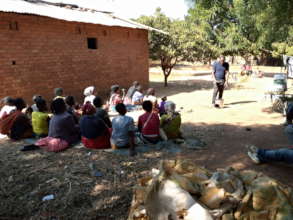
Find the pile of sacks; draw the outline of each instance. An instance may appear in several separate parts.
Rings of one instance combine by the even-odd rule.
[[[152,174],[139,180],[139,184],[135,187],[133,199],[128,220],[177,220],[181,219],[186,220],[210,220],[214,219],[225,220],[293,220],[293,190],[280,184],[275,180],[255,171],[240,171],[230,168],[219,170],[213,173],[203,168],[194,165],[191,161],[181,160],[171,160],[162,162],[159,170],[153,169]]]

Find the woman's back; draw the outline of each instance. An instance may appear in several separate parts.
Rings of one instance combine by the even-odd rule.
[[[93,139],[98,137],[104,134],[106,129],[106,127],[103,121],[95,116],[96,115],[84,115],[80,120],[80,127],[81,135],[89,139]]]
[[[167,114],[162,116],[161,119],[161,126],[165,132],[168,138],[173,139],[180,138],[181,132],[180,133],[181,119],[181,115],[178,113],[174,113],[172,116]]]
[[[63,113],[54,115],[50,121],[49,128],[49,134],[48,136],[56,138],[60,138],[67,141],[70,144],[77,142],[79,139],[79,130],[77,126],[75,124],[73,116],[68,113],[69,112],[65,112]]]

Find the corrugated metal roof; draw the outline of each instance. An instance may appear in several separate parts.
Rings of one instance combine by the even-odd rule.
[[[62,20],[69,21],[88,23],[104,25],[109,26],[118,26],[122,27],[143,29],[165,33],[163,31],[135,22],[115,16],[111,13],[101,12],[94,10],[83,11],[79,8],[70,8],[55,6],[57,5],[48,4],[44,1],[40,1],[36,0],[31,2],[22,0],[0,0],[0,11],[5,12],[10,12],[24,14],[29,14],[49,17]]]

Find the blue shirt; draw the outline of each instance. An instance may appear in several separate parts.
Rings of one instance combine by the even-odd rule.
[[[134,126],[134,122],[132,118],[128,116],[124,115],[125,116],[119,115],[112,120],[112,135],[111,140],[116,146],[120,147],[124,147],[128,145],[129,143],[129,132],[135,130]]]
[[[213,65],[213,72],[215,75],[216,80],[225,80],[226,68],[219,62],[215,62]]]
[[[106,126],[102,119],[97,118],[95,115],[85,115],[81,117],[80,122],[80,128],[81,134],[82,136],[87,138],[88,139],[94,139],[104,134],[106,130]]]

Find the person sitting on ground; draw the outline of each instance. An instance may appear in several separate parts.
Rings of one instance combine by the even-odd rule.
[[[129,148],[130,157],[135,155],[135,151],[134,136],[135,138],[134,131],[135,131],[134,122],[133,118],[130,117],[125,115],[127,111],[126,106],[122,103],[120,103],[116,105],[116,110],[119,114],[119,116],[115,117],[112,121],[112,130],[111,143],[112,149],[123,148]]]
[[[67,106],[67,112],[73,116],[74,118],[75,123],[78,124],[80,116],[76,111],[75,108],[75,100],[73,96],[68,96],[65,98],[65,102]]]
[[[35,112],[40,110],[38,109],[36,104],[38,99],[42,99],[42,96],[40,95],[34,95],[32,99],[34,103],[35,104],[31,105],[32,112]]]
[[[261,149],[254,146],[250,146],[248,149],[248,155],[253,162],[257,164],[261,163],[278,162],[282,162],[286,163],[291,164],[293,163],[293,149],[288,148],[274,149]]]
[[[124,102],[125,105],[131,105],[132,103],[132,99],[133,95],[137,89],[138,86],[140,85],[138,81],[134,81],[132,85],[128,90],[125,97]]]
[[[104,121],[104,122],[108,128],[111,128],[112,126],[112,124],[108,114],[106,110],[102,108],[103,102],[101,98],[97,96],[96,96],[94,100],[93,101],[94,105],[96,108],[96,116]]]
[[[121,92],[120,87],[119,85],[113,85],[111,88],[111,94],[109,102],[110,106],[110,110],[113,111],[115,111],[115,106],[120,103],[123,103],[123,98],[125,97],[121,96]]]
[[[17,98],[14,100],[14,104],[16,108],[17,109],[13,111],[8,115],[7,115],[0,120],[0,133],[6,135],[8,135],[11,139],[16,140],[32,137],[33,134],[32,129],[31,123],[29,119],[22,111],[26,106],[25,101],[21,98]]]
[[[65,97],[63,95],[63,89],[61,88],[55,88],[54,91],[55,96],[53,100],[60,98],[65,99]]]
[[[162,97],[159,107],[159,113],[161,117],[163,115],[166,114],[165,108],[165,104],[167,100],[167,97],[165,96],[163,97]]]
[[[3,101],[2,99],[4,105],[1,109],[0,114],[0,119],[1,119],[8,115],[13,111],[16,109],[14,102],[14,101],[15,100],[10,97],[5,97],[4,99],[3,97]]]
[[[143,99],[143,101],[150,101],[152,102],[154,107],[157,106],[157,97],[155,95],[155,89],[153,88],[149,88],[146,93],[146,94]]]
[[[95,87],[93,86],[89,86],[91,87],[87,87],[84,91],[84,97],[85,95],[84,104],[87,104],[85,103],[90,102],[93,106],[93,101],[95,97],[94,93]]]
[[[165,133],[169,140],[170,139],[175,139],[182,138],[181,135],[180,126],[181,128],[181,115],[177,112],[175,111],[176,107],[175,103],[174,103],[171,101],[167,101],[164,106],[166,111],[166,114],[161,117],[161,123],[160,121],[161,127]]]
[[[160,126],[160,120],[158,116],[158,114],[152,112],[153,108],[153,104],[152,102],[147,100],[143,102],[142,106],[145,111],[144,115],[139,116],[138,123],[138,129],[141,134],[141,139],[146,143],[151,143],[156,144],[160,139],[160,130],[159,132]]]
[[[38,109],[38,111],[36,111],[32,112],[32,125],[34,134],[38,137],[45,137],[48,135],[49,123],[49,115],[47,112],[48,108],[45,100],[41,98],[38,98],[36,101],[36,106]]]
[[[50,121],[49,126],[49,132],[48,137],[40,139],[36,142],[36,146],[45,147],[47,151],[57,152],[63,150],[67,148],[71,145],[77,143],[80,139],[79,127],[75,124],[73,116],[67,112],[65,103],[63,98],[56,98],[51,104],[51,109],[53,116]]]
[[[144,96],[142,92],[142,86],[138,86],[137,89],[133,95],[132,100],[132,104],[135,105],[141,105],[143,101]]]
[[[96,111],[94,106],[91,105],[88,101],[83,107],[82,109],[83,115],[80,120],[80,127],[82,139],[82,143],[83,143],[85,147],[95,149],[102,149],[109,148],[111,147],[110,142],[110,132],[103,120],[95,116]]]

